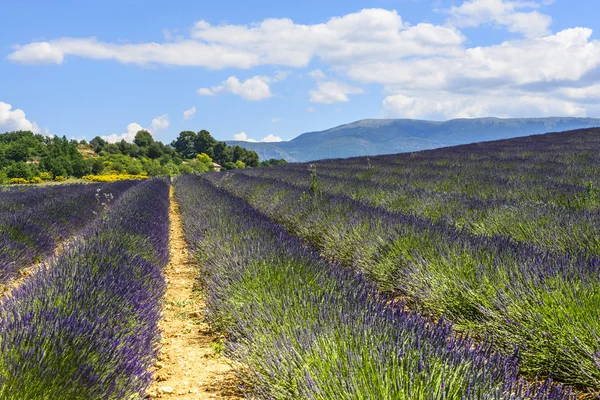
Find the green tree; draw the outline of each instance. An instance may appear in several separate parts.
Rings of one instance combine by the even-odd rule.
[[[182,164],[178,166],[178,172],[181,174],[191,174],[195,171],[194,170],[190,165],[191,164]]]
[[[259,158],[258,154],[254,151],[246,150],[248,149],[243,149],[244,151],[239,159],[241,161],[247,166],[245,167],[258,167],[259,165]]]
[[[107,143],[105,140],[98,136],[95,137],[95,138],[90,141],[90,145],[91,149],[95,151],[96,153],[100,153],[103,149],[104,147]]]
[[[271,159],[260,162],[259,166],[262,167],[273,166],[287,164],[287,161],[284,159],[277,159],[271,158]]]
[[[214,147],[214,156],[210,156],[219,164],[224,165],[228,162],[233,162],[233,152],[231,147],[224,142],[217,142]]]
[[[195,160],[193,160],[190,164],[191,166],[195,172],[208,172],[212,167],[212,161],[211,157],[204,153],[202,153],[197,155]]]
[[[17,162],[24,161],[28,160],[30,153],[29,148],[27,142],[22,142],[16,141],[7,146],[5,150],[5,157],[9,160]]]
[[[85,160],[82,158],[77,158],[72,161],[71,165],[72,169],[72,175],[78,178],[88,175],[92,172],[93,162],[92,160]]]
[[[156,159],[160,158],[163,154],[163,150],[161,146],[158,142],[154,142],[147,146],[147,156],[152,159]]]
[[[107,143],[103,148],[102,152],[100,153],[101,155],[112,154],[120,154],[119,146],[113,143]]]
[[[179,134],[177,139],[170,144],[180,155],[184,159],[191,159],[195,157],[197,153],[196,150],[196,146],[197,136],[195,132],[191,131],[184,131]]]
[[[103,160],[98,158],[99,159],[95,159],[92,164],[92,173],[96,175],[99,175],[103,173],[105,168]]]
[[[246,168],[246,166],[244,162],[240,160],[237,160],[235,163],[235,168],[238,169],[242,169]]]
[[[209,132],[205,130],[200,130],[197,135],[194,144],[195,154],[206,153],[214,159],[215,157],[213,148],[219,143],[215,140]]]
[[[6,173],[8,178],[21,178],[29,180],[34,176],[34,172],[30,166],[24,162],[20,161],[11,165],[6,169]]]
[[[154,143],[154,140],[152,136],[149,131],[143,130],[141,130],[136,133],[133,143],[134,142],[137,146],[142,147],[147,147]]]

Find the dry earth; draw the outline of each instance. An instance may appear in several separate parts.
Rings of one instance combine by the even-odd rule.
[[[223,339],[203,321],[203,294],[196,285],[199,270],[189,260],[183,235],[181,220],[173,194],[173,187],[171,187],[171,196],[170,217],[171,221],[170,244],[171,259],[165,271],[168,286],[163,305],[163,317],[160,323],[162,333],[161,350],[155,366],[155,380],[146,393],[151,398],[186,399],[238,399],[242,398],[235,375],[226,358],[218,355],[216,350]]]

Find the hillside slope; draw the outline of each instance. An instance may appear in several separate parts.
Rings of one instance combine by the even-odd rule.
[[[287,142],[269,143],[254,143],[235,141],[226,142],[231,145],[235,144],[257,152],[261,160],[273,158],[283,158],[290,162],[303,162],[321,159],[387,154],[416,151],[454,145],[539,134],[554,131],[561,131],[600,126],[600,119],[552,117],[548,118],[527,118],[511,119],[489,118],[467,119],[456,119],[443,122],[405,119],[371,119],[361,120],[322,131],[304,133]]]

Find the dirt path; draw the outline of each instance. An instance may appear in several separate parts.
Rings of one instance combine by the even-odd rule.
[[[168,287],[164,300],[163,317],[160,326],[162,333],[161,350],[155,368],[155,381],[146,393],[151,398],[190,399],[242,399],[234,373],[226,359],[216,354],[221,338],[208,327],[202,316],[204,305],[201,291],[196,288],[197,269],[188,259],[180,217],[171,187],[171,197],[170,216],[171,221],[170,244],[171,259],[165,271]]]

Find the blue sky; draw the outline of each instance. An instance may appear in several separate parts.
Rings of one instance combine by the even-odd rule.
[[[4,2],[0,22],[0,131],[23,129],[87,140],[99,135],[111,140],[130,139],[138,129],[148,128],[157,139],[170,143],[182,130],[208,129],[217,139],[288,140],[303,132],[323,129],[364,118],[413,118],[443,120],[459,117],[600,116],[600,44],[598,30],[599,0],[486,0],[274,1],[161,1],[149,0],[27,1]]]

